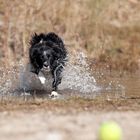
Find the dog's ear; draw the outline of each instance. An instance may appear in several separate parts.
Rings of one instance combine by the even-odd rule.
[[[45,35],[41,33],[41,34],[38,35],[37,33],[34,33],[31,38],[30,42],[29,42],[31,46],[33,46],[41,42],[42,40],[42,43],[45,37]]]
[[[38,41],[38,37],[37,33],[33,33],[35,34],[32,34],[30,42],[29,42],[31,46],[34,46]]]

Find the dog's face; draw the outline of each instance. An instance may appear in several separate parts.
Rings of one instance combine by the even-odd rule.
[[[41,54],[41,58],[43,63],[43,67],[41,67],[47,71],[50,71],[52,62],[53,60],[53,54],[52,56],[53,53],[51,49],[46,49],[48,50],[43,50],[43,52]]]
[[[30,59],[31,63],[33,66],[31,70],[33,72],[37,74],[38,74],[39,70],[51,71],[50,70],[52,69],[52,65],[55,60],[55,57],[53,49],[49,46],[48,46],[44,43],[38,43],[40,44],[36,44],[33,48],[30,49]]]
[[[46,34],[38,34],[40,35],[35,34],[32,38],[30,42],[31,48],[30,46],[29,52],[29,56],[31,65],[31,69],[30,71],[38,75],[40,70],[52,71],[50,72],[53,73],[58,66],[63,65],[65,64],[65,60],[67,53],[67,52],[64,46],[63,42],[60,37],[53,33],[50,33]]]

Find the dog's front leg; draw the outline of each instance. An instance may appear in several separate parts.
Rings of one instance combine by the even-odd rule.
[[[54,70],[52,74],[53,74],[53,80],[52,87],[52,91],[51,96],[54,96],[52,97],[57,96],[58,96],[58,93],[56,92],[58,88],[58,86],[61,82],[62,76],[62,71],[63,67],[61,65],[59,66]]]
[[[61,73],[62,75],[62,68],[58,68],[60,69],[55,70],[53,76],[54,80],[53,81],[52,87],[54,91],[57,91],[58,87],[58,86],[61,82],[62,77]]]

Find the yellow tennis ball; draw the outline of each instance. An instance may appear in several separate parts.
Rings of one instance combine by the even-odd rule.
[[[110,121],[108,122],[104,122],[101,126],[99,130],[99,140],[121,140],[122,138],[122,131],[120,127],[116,122]]]

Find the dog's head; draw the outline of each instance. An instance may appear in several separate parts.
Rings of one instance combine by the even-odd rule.
[[[42,69],[48,71],[50,71],[52,66],[52,64],[54,60],[54,54],[52,48],[45,43],[47,42],[42,42],[42,41],[36,44],[32,47],[31,46],[29,54],[30,58],[30,61],[32,65],[32,67],[31,71],[34,73],[38,74],[38,72]]]
[[[64,63],[62,62],[66,57],[67,53],[65,48],[64,47],[63,41],[57,35],[53,33],[49,33],[47,34],[38,34],[40,35],[34,34],[30,42],[31,48],[30,46],[29,53],[30,61],[33,67],[33,70],[30,70],[33,72],[37,74],[38,74],[41,69],[44,69],[48,71],[53,70],[60,64],[58,63]]]
[[[40,55],[42,62],[42,68],[47,71],[50,71],[51,70],[52,62],[54,58],[53,59],[54,55],[53,57],[53,51],[50,49],[46,49],[41,52],[41,57]],[[47,47],[46,46],[46,48],[47,48]]]

